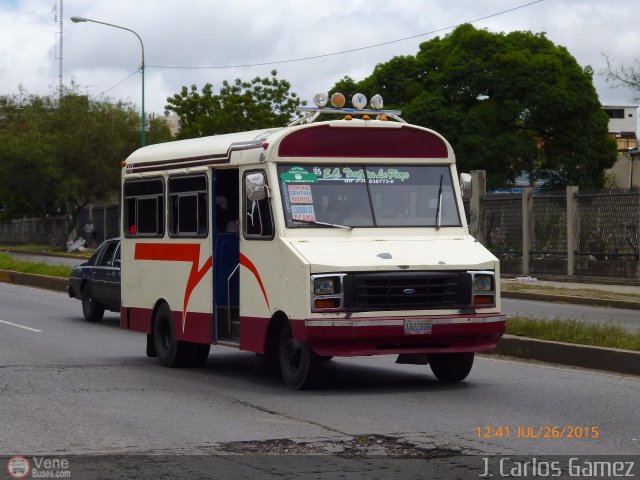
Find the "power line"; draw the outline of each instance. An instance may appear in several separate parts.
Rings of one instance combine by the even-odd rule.
[[[312,60],[334,56],[375,48],[426,36],[453,29],[465,23],[474,23],[518,10],[543,2],[545,0],[537,0],[515,7],[481,17],[468,21],[426,32],[402,38],[379,43],[350,49],[341,51],[304,57],[276,61],[253,63],[229,65],[205,66],[182,66],[160,65],[152,65],[148,64],[144,67],[150,68],[171,69],[219,69],[242,68],[275,65]]]
[[[137,69],[126,77],[115,84],[109,88],[101,92],[100,95],[103,95],[115,88],[126,81],[141,70]]]

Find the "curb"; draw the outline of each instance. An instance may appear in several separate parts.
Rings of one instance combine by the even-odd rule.
[[[63,292],[67,292],[68,280],[67,278],[55,277],[36,274],[18,272],[6,270],[0,270],[0,282],[10,283],[14,284],[41,288]]]
[[[583,297],[579,297],[566,295],[559,295],[525,292],[512,292],[501,290],[501,298],[525,299],[530,300],[587,305],[594,306],[601,306],[625,309],[640,310],[640,302],[621,300]]]
[[[620,373],[635,375],[640,375],[640,352],[601,347],[572,344],[561,342],[534,339],[526,337],[519,337],[511,335],[503,335],[496,348],[489,353],[532,359],[547,362],[599,370],[605,370]]]

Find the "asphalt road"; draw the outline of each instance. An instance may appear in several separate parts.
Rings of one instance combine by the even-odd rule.
[[[454,385],[439,384],[425,366],[396,365],[392,357],[335,359],[327,363],[324,380],[317,391],[295,392],[285,388],[278,377],[258,374],[253,369],[253,354],[216,346],[205,366],[197,370],[166,369],[144,355],[144,335],[118,329],[118,316],[109,313],[101,324],[88,324],[82,319],[80,303],[64,294],[0,283],[0,454],[207,454],[219,452],[265,452],[352,451],[357,448],[379,449],[402,446],[437,456],[457,455],[640,454],[640,427],[636,417],[640,378],[479,356],[468,381]],[[544,438],[552,426],[580,428],[582,438],[567,438],[571,429],[566,428],[561,438]],[[530,427],[543,438],[516,438]],[[486,428],[503,427],[501,433]]]

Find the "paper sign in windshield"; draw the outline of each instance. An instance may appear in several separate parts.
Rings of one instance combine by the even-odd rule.
[[[289,195],[289,199],[292,204],[313,204],[313,200],[310,185],[299,185],[291,184],[287,186]]]
[[[315,222],[316,221],[314,209],[313,205],[291,205],[292,217],[293,220],[299,220],[311,222]]]

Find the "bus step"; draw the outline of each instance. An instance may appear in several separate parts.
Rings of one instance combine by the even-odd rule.
[[[216,345],[224,346],[229,347],[239,348],[239,341],[229,340],[221,340],[217,342],[216,341]]]
[[[231,334],[232,338],[239,338],[240,336],[240,321],[238,320],[233,320],[232,323]]]

